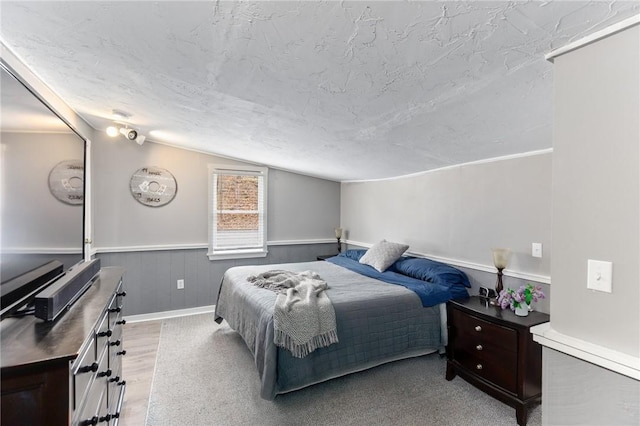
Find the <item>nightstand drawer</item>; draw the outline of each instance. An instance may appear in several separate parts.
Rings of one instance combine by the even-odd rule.
[[[492,359],[485,357],[479,357],[477,353],[470,352],[462,350],[463,351],[456,351],[455,356],[460,365],[473,373],[510,392],[516,393],[517,389],[517,364],[515,356],[510,359],[501,360],[499,359]]]
[[[518,335],[515,330],[486,321],[475,316],[464,313],[458,310],[452,310],[452,314],[450,320],[455,333],[460,336],[462,341],[467,341],[471,340],[477,344],[481,344],[487,350],[498,350],[516,353],[517,349],[517,339]]]
[[[453,357],[463,367],[477,375],[515,394],[517,387],[517,332],[512,329],[495,324],[458,310],[452,310],[451,321],[452,330],[456,337],[451,344]]]
[[[510,392],[517,393],[517,359],[516,354],[508,352],[497,352],[489,353],[485,351],[478,351],[473,348],[461,347],[453,346],[454,357],[460,365],[475,374]]]

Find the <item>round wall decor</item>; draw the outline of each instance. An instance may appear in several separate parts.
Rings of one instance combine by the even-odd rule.
[[[74,205],[82,205],[84,201],[84,162],[81,160],[65,160],[53,167],[49,174],[49,187],[50,191],[55,198],[67,204]]]
[[[173,175],[165,169],[152,166],[142,168],[136,171],[132,176],[130,182],[130,191],[134,198],[139,202],[147,206],[158,207],[165,205],[172,201],[176,194],[177,190],[177,183]]]

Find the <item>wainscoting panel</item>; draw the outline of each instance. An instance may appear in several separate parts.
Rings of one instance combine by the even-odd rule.
[[[640,382],[634,379],[549,348],[543,346],[543,358],[542,425],[640,425]]]
[[[222,260],[211,261],[206,257],[207,249],[186,249],[109,253],[99,253],[95,256],[101,259],[102,266],[120,266],[126,269],[124,277],[127,296],[124,311],[124,315],[134,315],[190,308],[215,304],[220,284],[224,273],[228,268],[241,265],[287,263],[314,261],[318,255],[333,253],[336,249],[336,243],[309,244],[269,246],[269,252],[266,258]],[[184,279],[184,289],[177,289],[177,279]]]

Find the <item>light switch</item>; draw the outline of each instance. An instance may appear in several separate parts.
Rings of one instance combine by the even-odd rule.
[[[603,292],[612,293],[612,262],[592,260],[588,259],[588,277],[587,288]]]
[[[532,256],[537,258],[541,258],[542,256],[542,243],[532,243]]]

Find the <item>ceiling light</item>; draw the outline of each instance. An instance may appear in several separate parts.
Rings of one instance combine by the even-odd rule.
[[[126,127],[119,127],[118,124],[120,123],[114,123],[117,124],[113,126],[109,126],[106,130],[107,135],[111,137],[116,137],[119,133],[129,140],[135,141],[138,145],[142,145],[146,141],[146,136],[141,135],[138,131],[134,129],[128,128],[126,124],[124,126]]]
[[[127,128],[120,128],[120,133],[130,140],[135,140],[138,136],[138,134],[135,130]]]
[[[106,130],[107,135],[111,137],[116,137],[118,134],[119,133],[118,128],[117,128],[114,126],[108,126]]]

